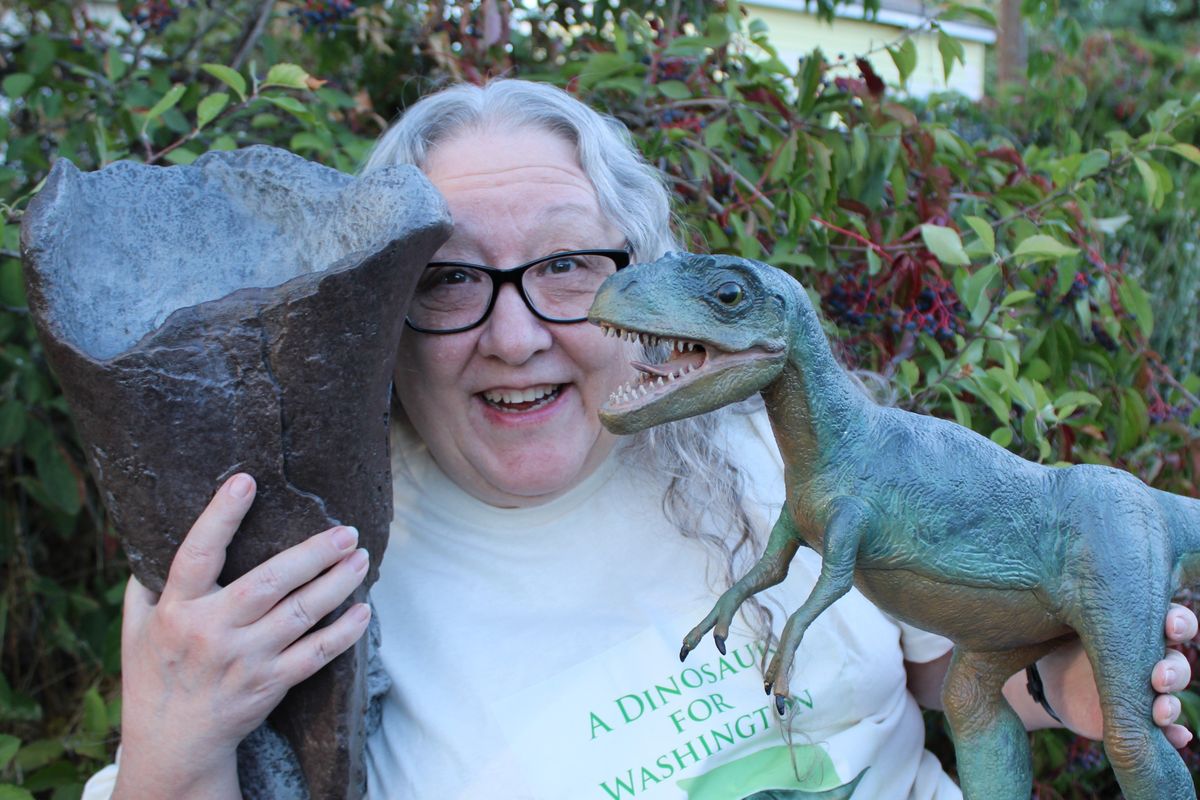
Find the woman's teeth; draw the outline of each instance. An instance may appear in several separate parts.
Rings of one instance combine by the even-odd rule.
[[[489,390],[482,393],[485,400],[493,406],[501,410],[510,411],[524,411],[539,407],[551,401],[558,396],[561,386],[548,384],[521,389]]]

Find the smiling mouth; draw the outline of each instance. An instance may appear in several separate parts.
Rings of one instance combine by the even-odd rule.
[[[544,384],[521,389],[507,389],[489,390],[479,393],[483,400],[491,407],[503,413],[521,413],[535,410],[550,404],[559,397],[563,388],[564,384]]]
[[[629,341],[651,346],[665,345],[668,349],[668,359],[659,365],[632,360],[631,364],[639,373],[636,379],[619,388],[610,395],[607,406],[614,411],[629,406],[638,405],[643,400],[659,395],[664,395],[679,387],[687,385],[703,374],[710,361],[710,353],[704,344],[696,341],[649,334],[621,329],[606,323],[601,323],[601,328],[605,336],[613,336]]]

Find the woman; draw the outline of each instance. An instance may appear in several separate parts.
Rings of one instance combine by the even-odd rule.
[[[396,521],[372,598],[383,632],[382,660],[394,684],[383,700],[383,722],[367,744],[370,794],[379,797],[742,797],[771,788],[821,789],[857,782],[858,797],[957,797],[957,789],[925,750],[917,700],[935,706],[949,642],[893,622],[853,591],[821,617],[805,638],[791,682],[795,697],[785,721],[775,716],[761,690],[760,667],[773,611],[791,610],[805,598],[820,565],[808,550],[794,562],[792,573],[733,633],[724,659],[711,652],[682,669],[676,658],[680,636],[702,617],[731,575],[748,567],[783,498],[781,466],[761,411],[745,408],[651,432],[621,444],[599,426],[596,410],[630,375],[631,346],[583,323],[588,282],[622,266],[625,252],[646,261],[672,248],[667,193],[620,128],[554,88],[504,80],[482,88],[461,86],[420,101],[382,138],[367,167],[415,162],[447,199],[456,228],[422,278],[401,346],[396,385],[400,405],[394,438]],[[116,796],[237,797],[235,746],[293,686],[362,635],[370,612],[359,605],[324,630],[305,632],[362,581],[366,561],[348,528],[322,532],[223,589],[216,586],[224,549],[253,500],[253,480],[236,475],[220,490],[188,536],[160,598],[131,580],[125,608],[123,755]],[[1086,660],[1077,647],[1042,660],[1051,704],[1071,727],[1095,737],[1101,730]],[[1178,691],[1190,678],[1185,659],[1168,653],[1151,678],[1158,692]],[[1053,723],[1025,690],[1022,676],[1005,691],[1030,728]],[[1179,701],[1162,694],[1152,712],[1178,747],[1191,735],[1175,724]],[[1195,616],[1175,612],[1166,621],[1175,642],[1195,634]],[[579,280],[575,294],[558,290],[560,280]]]

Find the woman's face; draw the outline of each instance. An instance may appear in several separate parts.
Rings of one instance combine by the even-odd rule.
[[[539,320],[527,308],[514,285],[503,285],[489,318],[472,330],[439,336],[406,330],[400,345],[395,387],[407,416],[441,468],[460,486],[479,499],[497,506],[535,505],[567,491],[592,472],[609,455],[616,438],[601,427],[596,412],[609,393],[632,376],[630,344],[605,336],[589,323],[555,324]],[[577,162],[572,145],[550,132],[527,128],[506,132],[465,133],[439,145],[427,159],[424,172],[448,202],[455,231],[434,258],[507,268],[559,251],[624,247],[624,237],[602,216],[594,190]]]

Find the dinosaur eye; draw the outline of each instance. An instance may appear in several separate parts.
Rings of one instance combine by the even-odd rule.
[[[737,282],[727,282],[718,287],[715,294],[718,300],[722,303],[728,305],[733,305],[737,303],[742,299],[743,293],[742,287]]]

